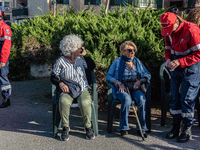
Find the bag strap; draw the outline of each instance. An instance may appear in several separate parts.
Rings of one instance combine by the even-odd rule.
[[[66,78],[61,78],[61,82],[63,80],[71,83],[76,85],[80,87],[80,85],[76,82]]]

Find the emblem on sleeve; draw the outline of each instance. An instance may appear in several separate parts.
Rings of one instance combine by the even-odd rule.
[[[9,30],[7,29],[6,28],[6,33],[9,34],[10,34]]]

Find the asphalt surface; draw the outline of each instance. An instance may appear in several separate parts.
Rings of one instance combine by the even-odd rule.
[[[166,126],[160,126],[160,111],[154,110],[152,114],[152,132],[148,134],[148,138],[144,141],[136,134],[135,126],[136,120],[132,111],[130,113],[129,120],[131,129],[126,137],[121,137],[117,131],[117,127],[119,123],[119,119],[117,117],[115,120],[112,134],[106,132],[107,112],[99,112],[99,136],[92,140],[87,140],[85,136],[82,117],[78,108],[71,108],[70,123],[71,129],[69,141],[65,142],[53,137],[52,132],[52,114],[51,91],[51,84],[49,79],[38,79],[40,80],[35,80],[19,82],[11,82],[13,89],[12,88],[11,106],[0,110],[0,150],[43,150],[54,150],[52,149],[61,150],[109,150],[146,150],[172,150],[179,149],[177,150],[188,149],[200,149],[200,128],[195,124],[192,129],[193,135],[191,141],[184,143],[177,143],[175,139],[170,140],[165,138],[166,133],[171,129],[172,118],[168,117]]]

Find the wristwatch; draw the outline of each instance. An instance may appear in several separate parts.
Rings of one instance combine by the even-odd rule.
[[[138,81],[140,81],[140,84],[142,84],[142,79],[144,78],[142,78]]]

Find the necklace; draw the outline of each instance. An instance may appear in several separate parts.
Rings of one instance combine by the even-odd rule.
[[[129,70],[133,70],[132,69],[134,65],[134,63],[132,62],[126,62],[126,66],[127,66]]]

